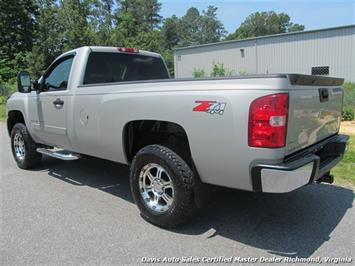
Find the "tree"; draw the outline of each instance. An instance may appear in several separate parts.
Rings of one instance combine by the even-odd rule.
[[[201,37],[200,42],[201,44],[208,43],[221,41],[219,40],[223,37],[224,37],[227,32],[224,28],[223,24],[217,17],[217,9],[219,8],[212,6],[208,6],[207,11],[203,11],[203,15],[201,18]]]
[[[195,45],[220,41],[226,32],[224,28],[223,23],[218,20],[217,15],[217,7],[212,6],[208,6],[207,11],[203,10],[202,14],[194,7],[189,8],[184,16],[180,18],[174,15],[171,17],[164,20],[161,30],[162,35],[165,42],[165,48],[168,50],[163,53],[170,72],[173,76],[173,59],[171,51],[172,48],[186,46]]]
[[[21,51],[29,51],[32,47],[32,43],[33,31],[35,26],[35,22],[34,18],[37,13],[37,8],[35,4],[32,0],[2,0],[0,3],[0,43],[2,52],[9,55],[9,57],[13,59],[15,56],[15,54]]]
[[[288,14],[282,13],[277,14],[276,12],[272,11],[268,12],[256,12],[248,16],[238,29],[233,34],[229,35],[226,39],[228,40],[262,36],[274,34],[290,32],[295,31],[301,31],[305,29],[304,25],[296,24],[290,22],[290,18]]]
[[[141,0],[140,3],[142,10],[143,22],[145,26],[145,30],[152,31],[158,28],[162,20],[162,16],[159,13],[161,9],[161,3],[160,3],[156,0]]]
[[[187,11],[185,15],[181,18],[180,26],[179,28],[180,42],[179,46],[184,46],[195,45],[200,44],[201,24],[201,17],[199,12],[197,8],[193,7],[192,7],[187,10]]]
[[[156,0],[132,0],[128,1],[124,0],[117,0],[117,5],[118,7],[115,14],[116,24],[115,31],[119,31],[121,32],[115,35],[122,35],[125,37],[133,37],[137,36],[139,32],[147,32],[152,31],[158,28],[161,22],[162,18],[159,14],[161,8],[161,4]]]
[[[94,33],[94,43],[98,45],[105,45],[109,46],[112,45],[112,40],[111,38],[113,29],[114,21],[113,9],[114,5],[114,0],[93,0],[92,8],[89,19],[91,29]]]
[[[34,31],[33,46],[32,50],[26,54],[26,60],[28,67],[28,69],[33,77],[38,77],[49,65],[58,55],[60,55],[63,49],[63,41],[61,37],[61,32],[64,30],[58,20],[54,19],[58,14],[58,7],[55,0],[37,0],[38,10],[38,15],[36,19],[36,27]]]
[[[193,7],[189,8],[184,16],[179,19],[176,16],[166,19],[162,29],[164,36],[168,37],[167,39],[169,47],[172,45],[177,46],[186,46],[202,44],[220,41],[223,36],[225,36],[226,31],[225,30],[222,22],[218,20],[217,15],[217,7],[212,6],[208,6],[207,10],[203,10],[201,15],[197,8]]]
[[[35,18],[37,14],[37,5],[31,0],[0,0],[0,49],[1,55],[0,62],[1,74],[2,72],[0,79],[5,81],[22,66],[17,64],[18,60],[16,58],[17,54],[29,51],[32,49],[33,37],[33,33],[35,26]],[[9,69],[13,70],[9,72],[3,69]]]
[[[88,23],[89,17],[91,14],[90,4],[90,0],[61,0],[59,4],[58,21],[63,26],[63,30],[61,34],[61,41],[64,46],[64,50],[68,50],[82,46],[89,45],[93,42],[94,38],[92,31],[91,31]]]
[[[166,48],[170,50],[171,49],[176,46],[177,46],[180,40],[178,27],[180,22],[178,17],[174,15],[172,17],[165,19],[161,30],[166,44]]]
[[[173,47],[207,43],[220,41],[225,33],[223,25],[217,18],[217,7],[209,6],[206,10],[200,11],[193,7],[187,10],[186,14],[182,17],[173,16],[164,20],[160,14],[161,4],[158,0],[1,0],[0,5],[0,81],[3,82],[15,77],[18,69],[28,69],[33,77],[38,77],[56,57],[65,51],[87,45],[125,46],[154,51],[162,54],[166,60],[170,73],[173,74],[173,56],[171,51]]]
[[[290,24],[288,27],[288,32],[304,31],[305,27],[304,25],[291,23]]]
[[[7,81],[14,77],[16,74],[17,73],[13,70],[11,62],[5,54],[1,51],[0,52],[0,84],[3,82]]]

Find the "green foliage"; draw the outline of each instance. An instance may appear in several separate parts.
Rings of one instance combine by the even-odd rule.
[[[161,3],[160,3],[156,0],[141,0],[138,4],[142,21],[141,24],[143,30],[148,31],[152,31],[158,29],[159,26],[162,20],[162,16],[159,13],[161,9]]]
[[[193,77],[195,78],[199,78],[207,76],[206,75],[206,73],[204,69],[202,69],[196,68],[198,69],[194,69],[192,75],[193,73]]]
[[[0,74],[0,81],[7,81],[16,75],[17,71],[24,66],[23,61],[23,54],[31,50],[33,43],[33,34],[36,26],[35,21],[37,14],[37,6],[33,0],[1,0],[0,3]]]
[[[0,84],[2,80],[3,81],[6,81],[15,76],[16,74],[16,73],[13,68],[13,61],[8,59],[8,58],[4,53],[4,52],[0,50]]]
[[[35,26],[35,17],[37,14],[37,7],[33,0],[0,0],[0,45],[2,53],[8,56],[8,59],[14,59],[17,53],[21,51],[29,51],[32,47],[32,43],[33,33]]]
[[[200,19],[201,27],[201,33],[200,42],[201,44],[214,42],[218,42],[227,32],[224,28],[222,22],[218,20],[217,15],[217,9],[219,8],[212,6],[208,6],[206,11],[201,12],[203,13],[203,14]]]
[[[162,54],[162,55],[165,60],[166,65],[168,69],[169,73],[172,78],[174,78],[174,59],[173,55],[170,50],[165,50]]]
[[[140,33],[144,32],[148,32],[156,30],[161,22],[162,18],[159,14],[161,8],[161,4],[156,0],[132,0],[128,1],[124,0],[118,0],[117,2],[118,8],[115,14],[116,26],[114,30],[118,36],[122,36],[124,38],[136,37]]]
[[[64,48],[64,50],[68,50],[91,44],[94,39],[90,30],[88,21],[91,14],[90,5],[90,1],[88,0],[81,1],[75,0],[62,0],[59,2],[58,17],[58,21],[62,28],[60,39]]]
[[[40,47],[34,47],[32,51],[28,52],[25,58],[27,63],[27,70],[29,71],[32,78],[33,79],[40,77],[46,67],[50,63],[46,64],[46,55],[43,53],[41,53]]]
[[[223,63],[217,63],[213,62],[213,66],[211,74],[212,77],[217,77],[232,76],[232,71],[229,70],[225,68]]]
[[[13,79],[6,82],[2,82],[4,83],[0,84],[0,96],[6,98],[16,91],[17,91],[17,84],[15,79]]]
[[[222,37],[225,37],[226,32],[222,23],[218,20],[217,15],[217,8],[213,6],[208,6],[207,11],[203,10],[201,15],[197,8],[192,7],[188,9],[185,15],[178,21],[177,26],[177,35],[178,37],[177,46],[185,46],[202,44],[220,41]]]
[[[352,109],[344,109],[342,112],[342,120],[345,121],[350,121],[354,120],[354,110]]]
[[[212,77],[221,77],[226,76],[226,71],[224,67],[224,64],[222,63],[217,63],[213,62],[213,66],[211,74]]]
[[[304,25],[296,24],[290,22],[290,16],[284,13],[277,13],[273,11],[267,12],[256,12],[248,16],[238,29],[232,34],[231,34],[226,38],[227,40],[240,39],[252,37],[262,36],[274,34],[290,32],[299,31],[303,31],[306,27]]]
[[[9,96],[14,92],[17,90],[17,85],[15,79],[12,79],[5,83],[6,82],[2,82],[0,85],[0,121],[4,120],[6,117],[6,101]]]
[[[6,102],[6,97],[4,96],[0,96],[0,105],[4,105]]]
[[[100,0],[102,1],[94,0],[92,6],[91,15],[89,18],[90,22],[89,24],[91,32],[96,32],[93,35],[93,43],[96,45],[111,46],[112,42],[111,35],[113,30],[114,20],[113,10],[114,8],[114,0]]]
[[[174,15],[172,17],[165,19],[161,30],[162,32],[163,38],[165,39],[166,47],[169,50],[178,45],[180,38],[178,29],[180,21],[178,17]]]
[[[219,77],[232,76],[234,72],[227,69],[226,69],[223,63],[219,63],[213,62],[212,65],[212,70],[210,74],[211,77]],[[196,78],[206,77],[207,75],[207,74],[205,70],[200,68],[195,68],[192,73],[193,77]]]
[[[250,73],[244,70],[240,71],[237,73],[242,76],[249,75],[250,75]]]
[[[3,96],[0,96],[0,121],[1,121],[5,120],[6,116],[6,112],[5,99]]]
[[[349,145],[348,150],[345,154],[342,160],[330,173],[334,175],[336,179],[338,178],[347,180],[355,184],[355,173],[354,169],[355,165],[355,135],[350,135],[350,141]]]
[[[197,8],[192,7],[187,10],[187,11],[185,15],[180,19],[178,30],[179,40],[179,46],[183,46],[194,45],[200,44],[201,24],[201,17],[199,12]]]
[[[350,121],[355,119],[355,83],[345,82],[343,88],[344,86],[344,99],[343,106],[342,119],[345,121]]]
[[[6,82],[1,83],[0,86],[0,121],[4,120],[6,117],[6,101],[9,96],[14,92],[18,89],[17,88],[16,83],[14,79],[13,79],[9,81],[5,83]]]
[[[209,6],[204,10],[199,10],[194,7],[189,8],[182,17],[173,16],[163,19],[160,14],[161,3],[157,0],[7,0],[1,0],[0,8],[0,85],[15,77],[19,70],[29,70],[33,79],[38,78],[55,58],[65,51],[86,45],[121,46],[132,47],[162,53],[172,76],[174,71],[172,49],[176,47],[195,45],[220,41],[226,34],[223,24],[217,17],[217,7]],[[265,19],[268,23],[277,17],[280,22],[281,31],[301,30],[302,26],[290,23],[289,17],[285,14],[267,13],[263,12],[258,15],[258,21]],[[232,73],[217,65],[212,75],[230,75]],[[248,28],[248,21],[255,21],[251,15],[243,24],[238,32],[245,32]]]
[[[38,16],[36,21],[37,25],[34,34],[33,46],[32,50],[27,53],[26,60],[27,69],[33,78],[38,78],[54,59],[62,53],[64,46],[63,38],[64,30],[62,25],[59,19],[52,19],[54,18],[58,18],[59,8],[56,0],[38,0]]]
[[[346,82],[345,84],[344,82],[344,109],[352,109],[354,112],[355,110],[355,83]]]

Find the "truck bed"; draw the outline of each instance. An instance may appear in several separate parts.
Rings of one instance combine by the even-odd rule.
[[[191,82],[225,80],[235,80],[254,79],[277,78],[284,78],[289,80],[291,85],[305,85],[334,86],[338,86],[343,84],[344,79],[340,78],[321,76],[310,75],[298,74],[283,74],[269,74],[247,75],[242,75],[223,77],[214,77],[192,78],[181,78],[173,79],[143,80],[135,81],[115,82],[95,84],[95,86],[104,86],[132,84],[149,83],[159,83],[182,82]],[[92,83],[87,85],[82,85],[79,87],[92,86]]]

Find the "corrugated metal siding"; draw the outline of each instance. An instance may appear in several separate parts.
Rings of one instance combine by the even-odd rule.
[[[256,68],[255,63],[256,59],[255,54],[255,41],[246,41],[242,43],[236,43],[226,44],[216,49],[209,47],[203,47],[180,51],[176,51],[174,56],[175,64],[175,76],[180,78],[185,77],[192,77],[194,69],[204,69],[208,73],[212,72],[213,63],[223,63],[226,69],[233,71],[233,74],[239,74],[239,71],[251,73],[255,73]],[[245,58],[241,58],[241,53],[240,49],[244,49]],[[182,56],[179,60],[178,56]]]
[[[319,31],[307,32],[300,34],[283,35],[279,36],[221,44],[184,49],[175,51],[175,65],[176,77],[191,77],[194,69],[203,69],[209,74],[212,69],[212,62],[224,63],[225,67],[233,72],[233,74],[248,73],[252,74],[275,73],[294,73],[311,74],[312,67],[321,66],[329,66],[330,76],[342,77],[347,80],[355,82],[355,26],[349,27]],[[240,49],[244,49],[245,58],[242,58]]]

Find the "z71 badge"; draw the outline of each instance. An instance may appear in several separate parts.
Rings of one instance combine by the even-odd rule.
[[[198,105],[193,108],[193,111],[199,112],[203,112],[211,114],[216,114],[223,115],[226,105],[226,103],[219,102],[213,101],[195,101]]]

